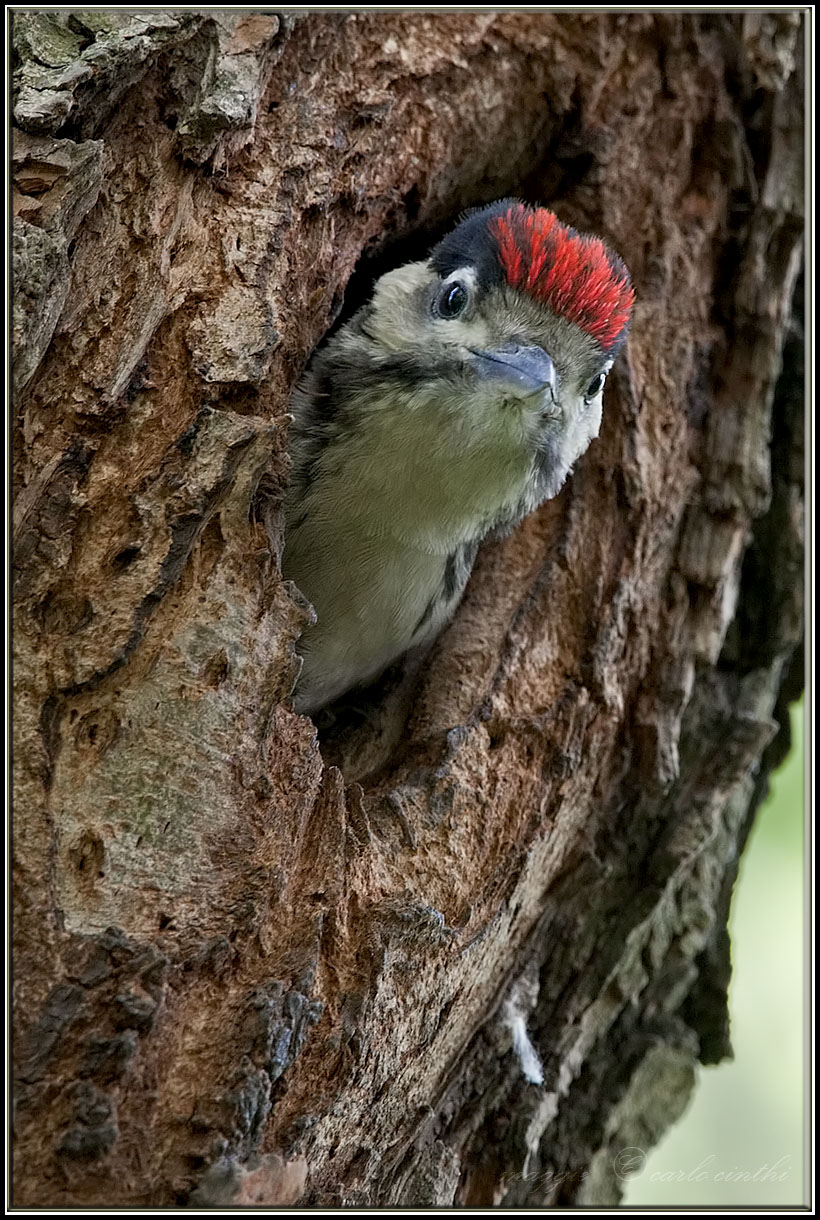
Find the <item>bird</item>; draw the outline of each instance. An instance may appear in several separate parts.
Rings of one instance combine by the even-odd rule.
[[[557,495],[574,465],[600,431],[604,382],[628,334],[635,294],[626,264],[602,239],[567,226],[548,207],[507,198],[468,211],[422,260],[400,266],[377,279],[369,300],[316,351],[293,395],[282,572],[310,602],[316,614],[296,645],[302,664],[291,699],[295,711],[312,715],[354,689],[369,685],[403,654],[427,647],[455,613],[483,539],[506,534],[539,505]]]

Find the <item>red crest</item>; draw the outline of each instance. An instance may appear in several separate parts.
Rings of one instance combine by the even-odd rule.
[[[580,234],[563,224],[546,208],[531,208],[519,203],[490,221],[490,230],[497,244],[499,259],[508,283],[547,305],[556,314],[575,324],[591,336],[606,350],[612,347],[628,323],[634,301],[634,292],[625,266],[598,237]]]

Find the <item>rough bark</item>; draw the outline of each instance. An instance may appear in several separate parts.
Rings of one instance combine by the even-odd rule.
[[[618,1199],[624,1147],[649,1147],[686,1104],[696,1064],[728,1054],[726,914],[740,848],[781,738],[773,736],[799,686],[802,621],[802,346],[796,330],[781,357],[802,241],[802,42],[797,14],[109,13],[15,15],[14,250],[15,303],[14,916],[15,1203],[22,1205],[319,1204],[609,1203]],[[377,267],[421,250],[462,208],[508,192],[549,203],[565,220],[605,234],[630,266],[638,293],[632,337],[607,386],[604,429],[563,493],[505,541],[485,547],[461,608],[408,695],[402,686],[323,738],[287,705],[305,603],[278,578],[288,395],[312,348]],[[543,1086],[524,1079],[520,1051],[524,1023],[543,1064]]]

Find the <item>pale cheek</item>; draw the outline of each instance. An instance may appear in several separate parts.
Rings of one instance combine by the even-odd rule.
[[[398,300],[391,303],[391,308],[378,315],[376,325],[371,324],[371,329],[383,346],[389,350],[401,350],[409,346],[408,341],[416,337],[418,330],[415,305],[412,301]]]
[[[431,340],[450,345],[460,346],[466,348],[487,348],[491,345],[487,324],[480,318],[476,318],[466,322],[455,319],[450,321],[431,317],[428,328],[428,332]]]
[[[598,436],[600,430],[602,419],[602,397],[599,396],[588,409],[588,422],[587,426],[590,440]]]
[[[417,339],[420,332],[420,319],[424,314],[423,303],[426,299],[431,281],[429,269],[422,263],[406,265],[382,277],[377,283],[373,298],[373,309],[370,316],[370,330],[387,349],[400,350],[412,345],[412,340]]]
[[[569,463],[572,464],[582,456],[591,442],[598,436],[602,420],[602,402],[600,397],[587,407],[580,401],[573,417],[573,421],[567,433],[565,447]]]

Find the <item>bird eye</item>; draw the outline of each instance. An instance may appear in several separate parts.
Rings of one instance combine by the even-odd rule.
[[[441,291],[436,301],[436,311],[441,318],[451,319],[460,315],[466,307],[469,297],[467,287],[459,280],[445,285]]]
[[[598,374],[589,385],[585,393],[585,398],[589,400],[597,396],[602,389],[605,381],[605,374]]]

